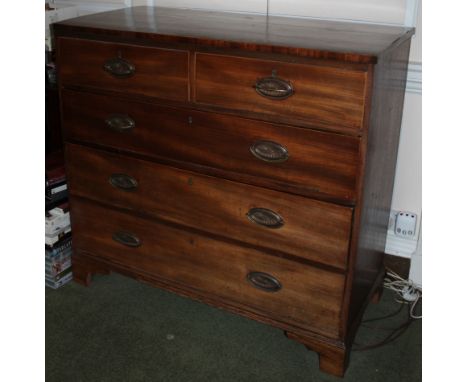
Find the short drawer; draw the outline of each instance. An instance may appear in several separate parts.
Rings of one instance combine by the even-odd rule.
[[[306,196],[316,196],[353,202],[356,196],[356,181],[359,165],[359,138],[262,122],[219,114],[172,108],[98,95],[65,90],[62,94],[63,125],[67,138],[147,155],[156,158],[166,158],[210,174],[282,191],[286,191]]]
[[[147,273],[167,282],[176,284],[202,294],[221,299],[226,303],[266,315],[271,318],[304,327],[330,337],[338,338],[341,304],[344,286],[344,276],[337,273],[329,272],[273,256],[257,251],[171,227],[158,223],[94,205],[76,198],[71,198],[71,205],[74,254],[79,254],[83,252],[120,264],[131,270]]]
[[[115,43],[66,38],[60,38],[58,42],[58,61],[59,77],[62,85],[72,85],[104,89],[108,91],[115,91],[142,95],[177,101],[188,101],[188,52],[175,50]]]
[[[150,215],[271,250],[278,251],[342,269],[346,268],[353,209],[302,197],[203,175],[166,166],[75,145],[67,144],[67,173],[70,191],[74,195],[81,196]]]
[[[342,127],[350,129],[358,129],[362,127],[365,103],[366,72],[344,68],[302,64],[198,53],[196,59],[195,102],[201,104],[212,105],[245,112],[281,117],[293,123],[300,121],[308,125],[313,124],[320,126]]]

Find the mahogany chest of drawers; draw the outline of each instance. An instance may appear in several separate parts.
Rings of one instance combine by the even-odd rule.
[[[274,326],[319,353],[321,370],[337,375],[344,375],[354,335],[365,307],[379,289],[383,274],[382,257],[385,243],[403,105],[411,29],[284,18],[143,7],[136,7],[73,19],[54,25],[72,218],[75,280],[89,285],[93,273],[119,272],[174,292]]]

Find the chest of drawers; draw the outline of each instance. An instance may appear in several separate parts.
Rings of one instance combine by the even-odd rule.
[[[282,329],[290,337],[319,353],[321,370],[337,375],[344,375],[355,333],[367,303],[378,292],[383,276],[382,260],[391,198],[404,95],[411,29],[307,20],[144,7],[136,7],[69,20],[54,25],[73,232],[74,280],[89,285],[92,274],[114,271]]]

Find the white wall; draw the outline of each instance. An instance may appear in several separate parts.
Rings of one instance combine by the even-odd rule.
[[[133,0],[134,5],[140,5],[153,4],[157,6],[184,8],[191,8],[206,9],[222,11],[234,11],[241,12],[262,13],[266,13],[266,8],[267,0]]]
[[[422,286],[422,178],[422,4],[419,3],[415,20],[416,33],[413,39],[410,54],[409,80],[406,94],[397,166],[392,205],[393,210],[408,210],[414,212],[418,215],[418,234],[414,241],[414,245],[400,255],[411,258],[410,278],[416,283]],[[390,234],[387,239],[387,244],[393,240]]]
[[[291,0],[287,1],[283,0],[270,0],[269,5],[271,14],[285,15],[320,18],[348,20],[359,20],[365,22],[395,24],[404,24],[406,13],[406,0],[392,0],[388,1],[376,0],[306,0]]]
[[[417,0],[128,0],[135,5],[152,5],[168,7],[233,11],[264,13],[268,10],[270,15],[288,15],[292,16],[348,20],[358,20],[362,22],[402,25],[412,25],[414,17],[414,11]],[[106,0],[110,1],[120,1],[118,0]]]
[[[71,5],[76,7],[78,11],[78,16],[108,11],[126,7],[132,5],[132,0],[55,0],[54,4],[59,5]],[[46,0],[46,2],[51,2],[51,0]]]

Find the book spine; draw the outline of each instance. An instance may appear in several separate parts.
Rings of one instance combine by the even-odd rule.
[[[53,256],[62,252],[70,248],[71,250],[71,246],[72,240],[71,242],[71,237],[68,237],[60,242],[55,246],[48,248],[46,248],[46,255]]]
[[[45,280],[46,287],[47,286],[53,289],[56,289],[67,283],[72,280],[74,274],[70,273],[66,275],[65,275],[61,280],[54,282],[55,281]]]
[[[50,266],[46,266],[45,268],[45,272],[46,278],[55,279],[57,279],[61,277],[67,273],[67,271],[71,270],[71,259],[58,263],[54,264]]]
[[[68,225],[70,225],[70,218],[69,213],[65,213],[67,214],[54,214],[50,216],[46,217],[45,222],[46,234],[51,234],[59,229],[65,228]]]
[[[55,282],[58,281],[70,273],[71,273],[72,269],[71,266],[54,275],[49,274],[49,276],[46,271],[46,277],[45,275],[46,280]]]
[[[50,191],[51,195],[57,194],[58,193],[67,189],[67,185],[65,182],[65,184],[52,188],[50,188]]]
[[[67,202],[65,202],[61,204],[50,210],[49,213],[52,215],[61,216],[67,214],[69,211],[69,203]]]
[[[46,195],[51,196],[53,196],[57,194],[66,190],[67,190],[67,183],[65,182],[54,185],[49,185],[46,189]]]
[[[68,248],[60,252],[56,252],[55,254],[51,254],[46,251],[45,258],[46,265],[49,264],[53,264],[64,260],[65,259],[71,259],[72,253],[71,248]]]
[[[61,175],[53,178],[46,178],[46,183],[48,184],[49,188],[54,188],[61,185],[66,184],[66,180],[65,175]]]
[[[58,237],[63,233],[66,233],[71,231],[71,227],[72,226],[68,225],[63,227],[58,231],[56,231],[51,234],[47,234],[45,235],[46,239],[48,239],[52,240]]]
[[[45,242],[46,246],[50,248],[51,247],[58,242],[66,237],[69,233],[71,237],[71,229],[69,225],[67,228],[54,236],[49,236],[45,235]]]

